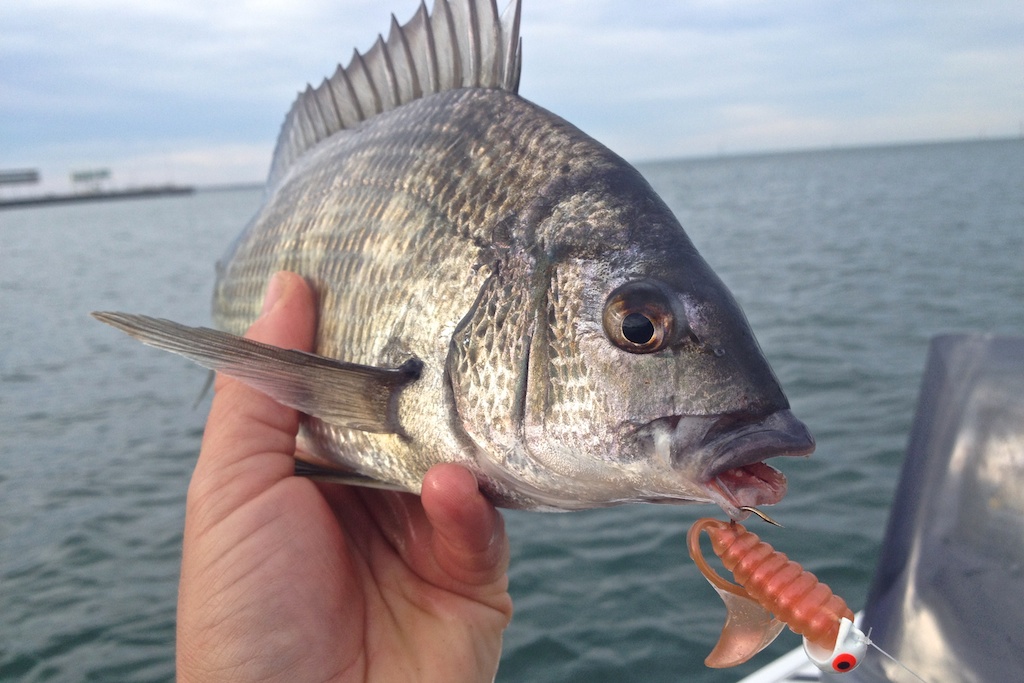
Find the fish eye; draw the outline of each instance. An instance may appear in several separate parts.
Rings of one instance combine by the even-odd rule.
[[[611,342],[624,351],[641,354],[655,352],[664,348],[677,337],[676,331],[679,326],[671,304],[670,295],[657,283],[647,280],[638,280],[621,286],[611,293],[606,303],[603,316],[603,324],[606,335]]]
[[[646,316],[642,313],[630,313],[623,318],[621,325],[622,334],[625,339],[634,344],[641,345],[649,343],[655,337],[655,330],[654,323]]]

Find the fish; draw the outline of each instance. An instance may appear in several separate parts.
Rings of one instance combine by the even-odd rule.
[[[518,94],[522,60],[521,2],[514,0],[500,14],[494,0],[436,0],[430,12],[423,3],[406,24],[391,17],[391,31],[315,87],[300,92],[283,123],[269,172],[264,203],[217,264],[212,328],[188,326],[154,317],[108,312],[93,315],[148,344],[244,381],[302,413],[296,473],[319,479],[419,493],[425,472],[435,463],[457,462],[475,473],[482,491],[499,507],[554,511],[637,503],[715,503],[735,519],[745,519],[744,507],[775,504],[785,495],[786,478],[765,459],[811,454],[815,440],[796,416],[736,300],[695,247],[672,212],[633,166],[580,129]],[[284,269],[302,275],[317,294],[318,322],[313,354],[270,347],[240,337],[260,313],[263,292],[273,274]]]

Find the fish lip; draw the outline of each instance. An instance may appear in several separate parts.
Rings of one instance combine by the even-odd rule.
[[[787,407],[770,412],[735,412],[717,415],[667,415],[633,428],[633,437],[641,444],[640,452],[671,470],[671,482],[662,484],[643,499],[658,503],[711,502],[718,504],[730,517],[739,521],[750,515],[741,508],[775,504],[786,494],[786,480],[783,474],[764,462],[772,457],[809,455],[814,449],[814,440],[807,428]],[[686,494],[674,489],[681,477],[687,483]]]
[[[763,461],[775,457],[807,456],[814,451],[815,441],[806,426],[787,409],[781,409],[764,416],[750,416],[735,414],[721,416],[708,430],[701,446],[709,455],[704,471],[698,480],[714,502],[733,518],[742,519],[748,515],[739,508],[747,506],[771,505],[779,502],[787,492],[785,475]]]

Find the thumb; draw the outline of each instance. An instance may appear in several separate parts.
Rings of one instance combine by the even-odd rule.
[[[189,491],[189,503],[211,507],[212,521],[221,518],[282,479],[294,473],[295,438],[300,418],[296,411],[282,406],[266,395],[230,377],[219,374],[201,450]],[[273,277],[268,287],[263,312],[246,334],[247,338],[285,348],[308,350],[312,348],[316,323],[315,302],[311,290],[302,278],[294,273],[280,272]]]
[[[423,508],[433,528],[432,547],[438,567],[457,582],[476,592],[494,590],[507,596],[507,571],[509,560],[509,545],[501,515],[479,490],[475,476],[465,468],[452,464],[441,464],[431,468],[424,479],[421,494]]]

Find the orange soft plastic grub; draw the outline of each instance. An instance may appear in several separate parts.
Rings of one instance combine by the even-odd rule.
[[[786,626],[803,637],[805,651],[814,664],[823,671],[844,673],[853,670],[862,660],[870,641],[853,623],[854,615],[845,602],[810,573],[736,522],[725,522],[711,518],[701,518],[690,528],[687,539],[690,555],[702,573],[721,596],[727,607],[727,617],[719,641],[704,663],[711,668],[724,668],[741,664],[769,645]],[[700,533],[706,530],[716,554],[738,583],[725,580],[707,563],[700,549]]]

